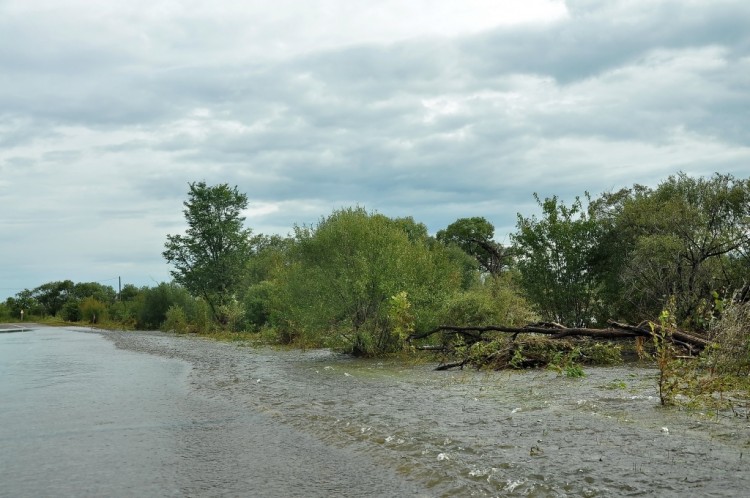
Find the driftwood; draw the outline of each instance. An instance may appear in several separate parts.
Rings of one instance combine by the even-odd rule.
[[[413,334],[408,337],[408,341],[423,339],[441,332],[462,335],[471,342],[476,342],[484,340],[482,334],[489,332],[500,332],[514,334],[514,337],[522,333],[530,333],[547,335],[554,339],[570,337],[587,337],[606,340],[610,339],[643,337],[650,338],[656,333],[661,333],[661,326],[652,322],[644,322],[638,325],[632,325],[609,321],[607,328],[599,329],[575,327],[566,327],[560,324],[546,322],[526,325],[522,327],[492,326],[462,326],[442,325],[424,333]],[[709,345],[710,341],[701,337],[678,330],[672,330],[664,335],[669,340],[677,344],[688,348],[691,352],[700,351]]]

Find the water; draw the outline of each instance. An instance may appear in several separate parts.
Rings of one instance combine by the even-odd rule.
[[[336,496],[399,496],[419,494],[419,486],[409,484],[394,471],[376,466],[369,458],[324,443],[245,406],[198,393],[191,385],[191,365],[185,361],[118,350],[111,342],[98,335],[60,329],[43,329],[30,332],[0,335],[0,496]]]
[[[324,351],[277,351],[203,340],[142,333],[106,333],[106,339],[96,334],[49,329],[0,336],[0,479],[2,496],[88,495],[315,496],[601,496],[624,495],[669,496],[685,495],[740,496],[750,487],[750,423],[745,419],[660,408],[653,370],[629,367],[589,369],[585,379],[568,379],[547,371],[484,373],[469,371],[434,372],[431,364],[413,365],[387,361],[356,360]]]

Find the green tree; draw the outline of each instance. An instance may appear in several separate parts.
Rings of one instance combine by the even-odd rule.
[[[271,316],[271,304],[273,293],[276,288],[276,276],[287,260],[289,251],[294,244],[294,239],[275,235],[268,236],[260,234],[251,238],[252,254],[248,261],[246,269],[246,282],[242,287],[240,298],[243,304],[245,323],[249,328],[258,330],[269,323]]]
[[[109,304],[113,303],[116,298],[116,291],[110,286],[101,284],[97,282],[81,282],[74,285],[71,292],[72,297],[80,301],[88,297],[92,297],[104,303]]]
[[[436,313],[446,296],[461,288],[463,269],[441,245],[431,245],[416,225],[370,213],[360,207],[336,211],[313,227],[296,227],[295,232],[295,245],[290,249],[288,261],[279,272],[271,314],[273,323],[285,338],[299,337],[314,342],[340,346],[355,354],[375,355],[399,349],[401,345],[399,331],[405,327],[425,328],[435,320]],[[393,307],[394,296],[401,301],[402,312],[395,313]]]
[[[494,226],[483,217],[474,217],[470,218],[460,218],[444,229],[437,232],[436,238],[444,244],[454,244],[476,259],[482,272],[497,275],[510,264],[511,258],[509,250],[493,240],[494,234]]]
[[[239,192],[236,186],[231,188],[226,184],[207,186],[205,182],[189,183],[188,199],[184,204],[184,213],[188,227],[185,235],[168,235],[163,256],[174,268],[171,273],[175,281],[186,288],[190,293],[206,300],[216,320],[223,321],[220,311],[221,307],[230,303],[242,282],[246,264],[251,252],[250,240],[251,230],[243,228],[244,218],[241,214],[248,206],[247,196]]]
[[[34,289],[32,293],[35,298],[44,309],[45,314],[54,316],[60,311],[65,303],[70,299],[74,297],[74,293],[75,283],[69,280],[46,283]]]
[[[537,306],[542,318],[572,326],[590,325],[597,312],[597,276],[594,271],[593,263],[601,226],[584,210],[582,201],[578,198],[568,207],[555,196],[541,201],[535,193],[535,198],[542,209],[542,217],[525,218],[519,214],[516,233],[512,235],[518,260],[518,267],[521,277],[521,284],[527,296]]]
[[[620,269],[620,281],[625,295],[629,296],[630,304],[636,313],[648,316],[656,316],[669,296],[674,296],[676,317],[679,324],[703,328],[708,326],[706,314],[711,306],[714,291],[728,298],[734,290],[740,288],[747,277],[747,249],[750,243],[750,180],[737,179],[730,175],[716,174],[709,178],[696,178],[680,173],[667,179],[655,189],[640,189],[625,199],[617,224],[617,230],[628,243],[628,253]]]
[[[136,301],[137,305],[136,312],[136,324],[139,328],[150,329],[158,329],[167,318],[167,311],[174,306],[180,307],[184,310],[193,307],[195,299],[181,286],[171,283],[162,283],[154,287],[142,289]]]

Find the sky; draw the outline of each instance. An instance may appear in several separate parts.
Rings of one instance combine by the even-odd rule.
[[[653,187],[676,172],[705,177],[717,172],[750,178],[750,2],[743,0],[277,0],[270,2],[255,0],[0,0],[0,299],[55,280],[148,285],[170,280],[169,267],[161,255],[167,235],[184,232],[183,206],[190,182],[227,183],[249,196],[246,224],[256,233],[287,235],[295,224],[312,224],[336,209],[358,205],[389,216],[411,216],[434,233],[461,217],[482,216],[495,225],[497,242],[508,243],[518,216],[539,213],[532,194],[570,201],[587,191],[595,195],[639,183]]]

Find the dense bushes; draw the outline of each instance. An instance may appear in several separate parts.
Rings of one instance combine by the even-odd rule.
[[[572,326],[601,326],[609,319],[633,322],[656,318],[667,303],[673,303],[675,326],[713,335],[717,346],[712,352],[715,369],[743,368],[747,316],[738,306],[724,309],[733,291],[742,285],[750,273],[750,181],[718,174],[706,179],[680,174],[669,178],[653,189],[638,185],[594,198],[587,194],[567,205],[555,196],[538,201],[540,214],[519,217],[512,247],[506,247],[493,241],[494,227],[484,217],[462,218],[430,237],[426,226],[409,218],[391,218],[357,207],[337,210],[310,226],[295,227],[293,237],[254,235],[242,226],[241,212],[248,199],[226,185],[191,184],[187,236],[169,236],[165,256],[189,287],[168,283],[141,288],[126,285],[119,297],[111,287],[95,283],[52,282],[9,298],[0,310],[8,317],[53,315],[69,321],[112,320],[129,327],[203,333],[216,330],[263,332],[264,338],[307,345],[336,347],[355,354],[376,355],[399,350],[410,332],[423,332],[442,324],[470,326],[492,325],[520,326],[540,319]],[[221,258],[202,253],[208,243]],[[238,251],[222,251],[237,242]],[[211,215],[218,209],[229,217]]]
[[[270,311],[271,322],[284,339],[341,347],[355,354],[379,354],[400,349],[400,342],[387,306],[393,297],[399,295],[408,300],[415,327],[426,327],[434,323],[444,301],[462,288],[468,256],[447,250],[444,246],[430,241],[425,228],[409,219],[391,219],[379,214],[369,213],[360,207],[336,211],[313,227],[296,227],[295,242],[289,251],[287,264],[278,270]]]

